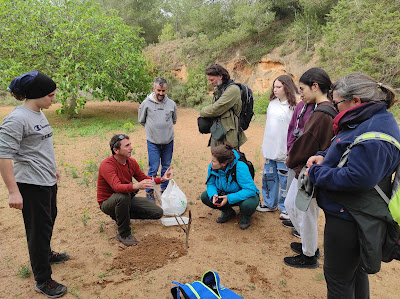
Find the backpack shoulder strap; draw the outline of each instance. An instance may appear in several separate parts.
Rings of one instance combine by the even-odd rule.
[[[328,105],[320,105],[313,111],[315,112],[319,111],[327,114],[333,118],[335,118],[338,113],[332,106]]]
[[[343,154],[341,158],[337,167],[341,168],[342,167],[347,163],[349,153],[354,146],[362,142],[369,140],[378,140],[387,142],[393,144],[400,152],[400,144],[395,138],[390,135],[383,133],[379,132],[375,132],[371,131],[373,132],[367,132],[357,137],[355,140],[347,149]],[[378,185],[377,184],[374,188],[385,201],[388,205],[390,201],[388,197]]]
[[[378,140],[388,142],[392,144],[398,148],[399,151],[400,149],[400,143],[393,137],[389,135],[384,133],[371,131],[372,132],[367,132],[357,137],[352,144],[349,145],[347,149],[343,154],[337,167],[343,167],[347,162],[348,156],[352,148],[356,145],[362,142],[369,140]]]
[[[239,183],[237,181],[236,175],[237,171],[237,163],[235,163],[235,164],[231,169],[227,171],[226,176],[227,182],[230,175],[232,177],[232,181],[237,182],[235,183]]]

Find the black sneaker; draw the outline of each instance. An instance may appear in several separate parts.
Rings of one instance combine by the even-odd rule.
[[[57,298],[63,296],[67,291],[67,287],[63,285],[58,283],[52,279],[48,279],[48,280],[41,284],[36,283],[35,288],[36,293],[41,293],[45,295],[50,298]]]
[[[251,220],[250,220],[251,218],[247,216],[242,216],[242,217],[239,224],[240,229],[244,230],[248,228],[250,225]]]
[[[68,260],[69,260],[70,256],[66,253],[60,253],[52,251],[51,250],[51,254],[49,258],[49,263],[51,264],[55,264],[62,263]]]
[[[302,243],[298,242],[292,242],[290,245],[291,249],[295,252],[299,254],[303,254],[302,247]],[[320,258],[321,254],[320,255],[320,251],[318,247],[315,253],[314,257],[319,258]]]
[[[304,254],[300,254],[295,256],[289,257],[285,257],[284,259],[284,263],[289,266],[297,268],[307,268],[311,269],[319,267],[319,263],[316,257],[315,256],[309,257],[304,255]]]
[[[283,226],[289,228],[294,228],[294,226],[290,220],[283,220],[282,223]]]
[[[225,223],[229,221],[231,219],[235,217],[236,213],[232,208],[230,208],[227,210],[222,212],[221,216],[217,218],[216,222],[219,223]]]
[[[297,230],[293,229],[292,234],[292,235],[296,237],[301,238],[301,236],[299,232]]]

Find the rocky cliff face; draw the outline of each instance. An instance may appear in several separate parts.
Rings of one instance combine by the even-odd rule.
[[[252,89],[254,93],[262,94],[267,92],[271,87],[274,79],[279,76],[285,74],[290,75],[297,85],[299,77],[309,68],[315,66],[316,58],[311,59],[308,63],[301,63],[301,57],[298,57],[298,53],[295,52],[286,56],[280,56],[280,48],[277,48],[270,54],[262,58],[257,62],[251,65],[249,64],[244,56],[240,56],[240,53],[236,53],[235,57],[228,61],[216,61],[228,70],[231,76],[235,81],[243,83],[247,85]],[[188,75],[187,66],[182,64],[177,63],[171,72],[178,80],[186,82]]]
[[[317,55],[307,55],[313,57],[306,64],[297,50],[296,51],[284,56],[281,55],[282,51],[282,47],[288,46],[286,45],[274,49],[270,54],[264,56],[257,62],[250,64],[239,48],[232,52],[231,57],[224,61],[215,61],[227,69],[230,73],[232,78],[236,81],[246,84],[252,89],[254,93],[262,94],[267,92],[271,88],[273,80],[280,75],[287,74],[291,76],[296,84],[298,84],[298,79],[305,71],[311,67],[316,66]],[[188,77],[188,67],[187,63],[193,58],[189,55],[185,58],[186,62],[184,62],[179,54],[181,45],[185,40],[179,41],[172,41],[157,45],[149,46],[145,51],[146,53],[156,65],[161,65],[165,68],[170,69],[172,74],[180,81],[186,82]],[[295,48],[294,44],[289,48]]]

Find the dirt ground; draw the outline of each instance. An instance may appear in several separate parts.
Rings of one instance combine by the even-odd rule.
[[[176,182],[186,194],[193,217],[188,250],[184,247],[185,233],[177,226],[163,226],[160,220],[132,220],[131,225],[139,243],[137,247],[126,248],[115,239],[116,227],[115,222],[99,210],[96,200],[96,182],[85,184],[83,172],[90,163],[98,163],[109,155],[108,142],[113,133],[125,132],[121,129],[94,137],[80,137],[69,134],[67,130],[57,128],[58,118],[55,114],[56,105],[46,112],[55,130],[54,138],[57,166],[63,177],[59,185],[58,204],[58,214],[52,240],[52,248],[57,251],[65,251],[72,257],[68,262],[52,266],[53,278],[67,286],[69,292],[62,298],[171,298],[170,289],[173,285],[171,281],[186,283],[199,280],[205,271],[214,270],[219,273],[222,284],[246,298],[326,298],[326,287],[323,275],[323,255],[318,269],[295,269],[284,265],[283,257],[295,254],[289,248],[290,242],[299,241],[289,230],[281,225],[278,212],[270,213],[255,213],[250,228],[244,231],[238,228],[238,218],[221,225],[215,222],[220,212],[209,209],[200,202],[200,193],[205,190],[206,171],[211,155],[207,147],[208,135],[198,134],[196,122],[198,111],[191,109],[179,109],[176,127],[175,147],[172,165]],[[8,194],[2,181],[0,187],[0,298],[44,298],[34,292],[34,281],[32,273],[28,278],[18,277],[18,270],[23,265],[29,265],[29,260],[21,211],[8,208]],[[370,276],[371,298],[399,298],[400,284],[396,283],[400,265],[397,260],[388,264],[383,264],[380,273]],[[263,161],[260,153],[265,119],[258,116],[246,133],[249,140],[241,149],[255,165],[256,172],[255,182],[260,189]],[[131,111],[132,119],[136,119],[138,104],[134,103],[88,103],[83,115],[115,114]],[[147,155],[144,129],[138,125],[134,132],[130,133],[135,149],[134,157],[147,168]],[[322,252],[324,216],[321,211],[319,219],[319,242]],[[0,107],[0,121],[11,111],[14,107]],[[96,172],[88,174],[96,177]],[[143,190],[138,195],[145,195]],[[74,178],[74,171],[78,177]]]

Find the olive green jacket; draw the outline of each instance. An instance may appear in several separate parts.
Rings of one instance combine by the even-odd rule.
[[[216,141],[211,136],[209,144],[212,147],[229,142],[234,148],[238,148],[238,139],[237,135],[239,122],[237,117],[240,115],[242,103],[240,89],[237,85],[233,84],[224,89],[226,85],[222,85],[215,88],[213,102],[212,104],[202,108],[199,116],[212,118],[221,117],[221,123],[227,132],[225,139],[221,141]],[[240,146],[247,141],[247,139],[243,131],[239,133]]]

